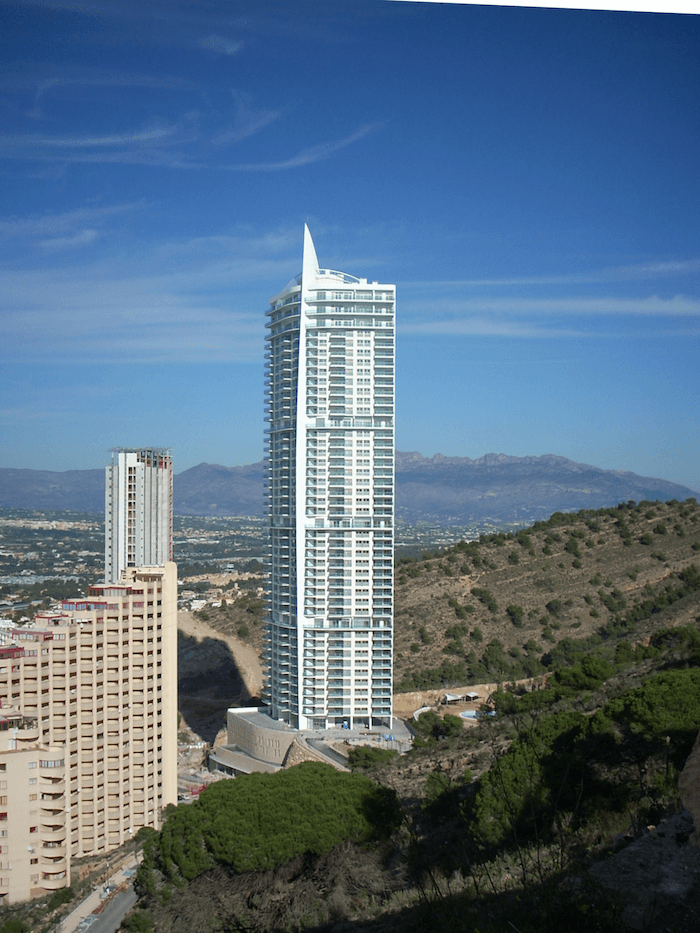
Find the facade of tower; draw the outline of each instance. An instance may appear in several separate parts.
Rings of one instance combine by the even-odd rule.
[[[268,470],[269,570],[263,696],[273,717],[301,730],[346,725],[353,728],[391,725],[394,513],[394,431],[395,287],[319,267],[311,236],[305,227],[302,272],[272,299],[267,314],[266,363],[266,454]]]
[[[173,559],[172,531],[173,471],[169,450],[162,448],[120,448],[112,452],[112,461],[106,468],[105,501],[105,583],[116,583],[125,569],[146,566],[162,566]]]

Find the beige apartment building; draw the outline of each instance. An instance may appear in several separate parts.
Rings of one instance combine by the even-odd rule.
[[[46,894],[70,884],[70,859],[67,841],[66,808],[65,756],[64,747],[43,745],[39,740],[39,731],[34,720],[26,719],[18,709],[4,708],[0,714],[0,904],[17,902]],[[0,649],[0,669],[13,659],[5,649]]]
[[[61,611],[38,612],[33,627],[13,629],[3,636],[7,644],[0,648],[0,715],[14,709],[36,727],[30,731],[36,741],[53,749],[39,760],[63,761],[51,767],[62,775],[64,846],[68,858],[107,852],[130,840],[141,826],[160,828],[163,808],[177,801],[177,567],[170,561],[163,566],[125,569],[119,583],[91,585],[87,598],[64,601]],[[7,853],[21,853],[23,835],[11,825],[24,819],[7,800]],[[47,834],[47,842],[61,842],[42,805],[37,823],[39,838]],[[27,889],[15,881],[14,861],[12,873],[0,870],[0,878],[11,878],[6,900],[14,902],[30,895],[18,893]],[[40,881],[41,893],[64,885],[46,883],[50,872],[28,872]],[[9,761],[15,749],[0,753],[0,762]],[[62,884],[69,884],[69,867]]]

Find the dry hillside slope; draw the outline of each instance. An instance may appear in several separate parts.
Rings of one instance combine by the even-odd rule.
[[[514,534],[497,534],[416,559],[399,560],[396,573],[395,682],[397,690],[417,689],[470,681],[502,681],[537,674],[561,653],[554,648],[565,639],[588,638],[642,640],[662,623],[684,624],[699,615],[699,594],[676,601],[664,595],[669,586],[680,586],[677,575],[700,562],[700,511],[694,499],[684,502],[624,504],[612,509],[555,514],[548,520]],[[629,615],[644,616],[648,617],[629,621]],[[651,612],[649,602],[658,602]]]

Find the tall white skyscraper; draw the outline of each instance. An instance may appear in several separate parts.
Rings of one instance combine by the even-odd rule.
[[[301,729],[334,727],[346,723],[351,728],[391,725],[394,511],[394,431],[395,287],[320,268],[310,233],[305,226],[302,271],[271,302],[267,316],[266,391],[269,539],[269,582],[264,695],[272,717]]]
[[[172,532],[173,473],[170,452],[164,448],[117,448],[112,453],[112,461],[106,468],[105,503],[105,583],[116,583],[120,580],[122,571],[129,568],[162,566],[173,559]]]

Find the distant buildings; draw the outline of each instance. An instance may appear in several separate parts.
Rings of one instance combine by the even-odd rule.
[[[395,287],[320,268],[310,234],[305,227],[302,270],[271,302],[267,315],[266,388],[269,542],[269,583],[264,695],[272,717],[299,729],[332,727],[346,724],[351,728],[391,725],[394,510],[394,423]]]
[[[172,533],[173,472],[170,451],[164,448],[117,448],[112,455],[112,462],[106,468],[105,501],[105,582],[112,583],[119,581],[123,570],[136,567],[162,566],[173,558]]]
[[[177,801],[177,568],[171,561],[160,567],[126,569],[121,583],[92,585],[86,598],[64,601],[62,610],[38,612],[33,626],[1,632],[0,665],[0,904],[39,895],[70,884],[69,858],[104,853],[132,839],[140,826],[160,827],[164,806]]]

